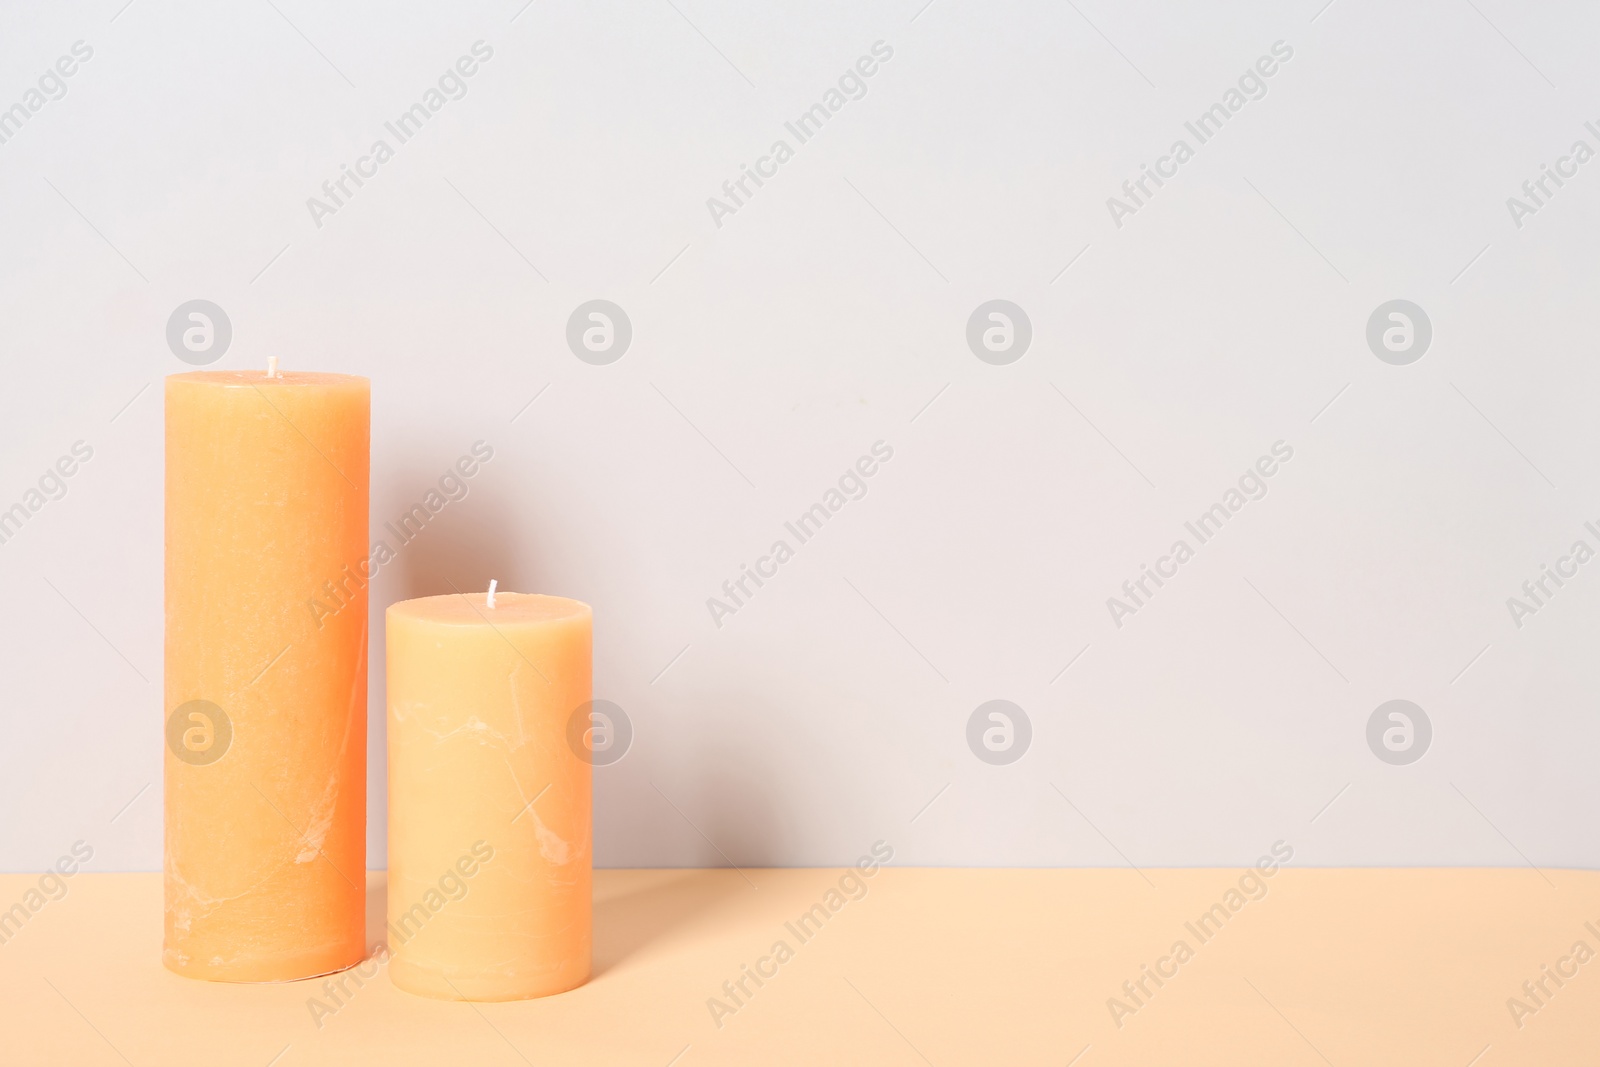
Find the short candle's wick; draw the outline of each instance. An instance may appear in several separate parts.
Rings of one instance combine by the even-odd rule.
[[[278,357],[274,356],[269,356],[267,361],[268,365],[267,370],[267,377],[272,378],[278,377]]]
[[[491,579],[488,589],[487,596],[487,607],[491,609],[495,608],[495,592],[497,584],[496,580]]]

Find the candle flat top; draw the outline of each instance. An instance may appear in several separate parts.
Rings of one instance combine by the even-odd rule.
[[[411,599],[391,604],[386,611],[387,617],[412,619],[433,624],[467,626],[538,624],[558,623],[590,617],[590,605],[576,600],[555,596],[497,591],[492,608],[488,606],[487,593],[449,594]]]
[[[246,387],[271,388],[321,386],[349,386],[370,387],[370,380],[364,376],[323,372],[292,370],[282,370],[275,376],[269,377],[263,370],[212,370],[179,373],[167,376],[168,382],[212,386],[242,388]]]

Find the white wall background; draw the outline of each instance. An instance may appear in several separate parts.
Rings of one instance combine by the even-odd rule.
[[[173,309],[199,297],[225,308],[235,336],[216,368],[284,365],[368,374],[374,381],[373,528],[412,505],[475,439],[492,443],[496,458],[373,585],[374,658],[387,602],[486,582],[583,598],[596,607],[596,695],[625,707],[637,733],[631,752],[596,773],[598,860],[603,866],[843,863],[882,837],[905,864],[1161,866],[1246,862],[1283,837],[1304,864],[1588,865],[1600,863],[1596,629],[1600,564],[1587,565],[1519,629],[1505,602],[1600,520],[1600,379],[1593,338],[1600,162],[1589,163],[1518,229],[1505,202],[1600,120],[1599,13],[1584,5],[1465,0],[1122,4],[912,0],[756,5],[710,0],[434,4],[103,1],[7,6],[0,16],[0,108],[16,103],[77,40],[94,55],[0,150],[0,508],[14,503],[79,439],[95,457],[0,550],[0,868],[37,869],[86,838],[101,870],[160,867],[162,375],[186,370],[163,336]],[[716,628],[705,603],[879,439],[895,457],[747,606]],[[1116,627],[1105,602],[1280,439],[1294,459],[1135,616]],[[305,203],[479,39],[494,58],[335,215],[315,225]],[[894,58],[736,214],[715,225],[705,203],[881,39]],[[1105,204],[1278,42],[1294,56],[1137,214],[1115,227]],[[563,340],[567,316],[592,297],[616,301],[634,324],[631,348],[609,367],[580,363]],[[964,341],[968,315],[994,297],[1026,309],[1034,341],[1011,366],[981,363]],[[1363,337],[1370,313],[1395,297],[1424,307],[1435,337],[1417,363],[1381,363]],[[1019,762],[990,767],[967,748],[968,715],[996,697],[1025,708],[1034,737]],[[1425,757],[1393,767],[1368,750],[1365,724],[1379,703],[1414,700],[1434,725]],[[370,865],[384,864],[383,689],[372,685]]]

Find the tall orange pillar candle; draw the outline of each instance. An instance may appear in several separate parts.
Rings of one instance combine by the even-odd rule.
[[[266,372],[196,371],[166,378],[165,891],[164,965],[185,976],[222,981],[255,982],[300,979],[352,966],[364,956],[366,678],[370,388],[364,377],[275,371]]]
[[[591,694],[591,609],[582,602],[551,596],[493,592],[428,597],[396,603],[386,611],[389,832],[388,916],[389,976],[400,989],[434,998],[482,1001],[539,997],[571,989],[588,979],[591,960],[591,765],[585,754]]]

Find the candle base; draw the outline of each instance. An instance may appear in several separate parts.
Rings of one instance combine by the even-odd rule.
[[[587,983],[591,972],[589,962],[571,963],[544,974],[523,976],[502,974],[466,973],[458,974],[409,963],[396,956],[389,961],[388,972],[393,985],[405,992],[434,999],[483,1002],[535,999],[567,992]]]
[[[364,946],[357,944],[353,946],[340,946],[266,958],[229,961],[197,959],[164,947],[162,955],[163,967],[186,978],[217,982],[249,984],[296,981],[315,978],[345,970],[362,962],[365,956]]]

